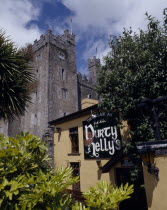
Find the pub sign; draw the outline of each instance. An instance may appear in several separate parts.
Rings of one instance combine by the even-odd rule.
[[[120,150],[121,150],[121,139],[120,130],[118,124],[118,113],[114,112],[116,113],[98,113],[92,114],[92,116],[85,121],[83,123],[83,129],[84,135],[83,133],[84,139],[84,155],[85,159],[97,159],[110,158],[114,155]]]

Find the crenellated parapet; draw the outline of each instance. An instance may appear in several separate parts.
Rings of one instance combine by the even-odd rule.
[[[86,75],[82,75],[82,74],[78,72],[77,74],[78,76],[78,81],[82,84],[88,85],[92,85],[92,80],[88,77]]]
[[[100,60],[98,57],[97,59],[95,55],[92,59],[88,59],[88,68],[90,68],[94,66],[100,66]]]
[[[65,30],[63,36],[62,34],[61,39],[65,41],[66,42],[67,42],[75,46],[75,35],[74,34],[70,34],[69,31],[70,30]]]
[[[80,101],[80,103],[82,99],[87,98],[97,99],[98,98],[95,88],[95,84],[89,76],[89,78],[85,75],[80,74],[82,73],[77,73],[78,79],[78,94]]]
[[[36,51],[40,49],[40,48],[44,46],[48,43],[50,43],[56,46],[57,47],[65,50],[69,44],[75,46],[75,36],[74,34],[70,34],[68,30],[65,30],[63,35],[54,35],[50,29],[49,29],[45,35],[41,35],[39,40],[35,40],[33,46],[34,51]]]

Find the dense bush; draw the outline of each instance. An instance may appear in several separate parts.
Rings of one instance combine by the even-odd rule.
[[[66,193],[66,189],[71,185],[78,181],[77,177],[72,177],[72,168],[58,169],[54,171],[49,167],[48,162],[48,157],[46,152],[47,148],[45,147],[44,143],[40,141],[37,137],[27,134],[23,134],[15,138],[5,137],[2,134],[0,137],[1,146],[0,153],[0,208],[3,209],[43,209],[64,209],[70,205],[71,199],[70,195]]]
[[[133,185],[130,185],[130,187],[127,183],[125,186],[121,185],[121,187],[115,187],[115,188],[110,184],[109,184],[105,181],[101,181],[100,183],[99,181],[95,187],[91,187],[87,192],[83,193],[83,195],[86,200],[87,207],[81,205],[83,204],[79,203],[76,202],[74,206],[73,205],[73,210],[109,210],[116,209],[119,207],[119,203],[124,200],[130,198],[130,196],[133,192]]]
[[[29,209],[40,210],[54,210],[61,209],[59,210],[68,209],[78,210],[85,209],[109,209],[116,208],[121,201],[128,198],[133,191],[132,186],[125,185],[119,188],[115,188],[105,182],[99,182],[96,187],[91,187],[89,191],[82,193],[86,200],[87,207],[83,207],[82,204],[76,202],[72,207],[72,203],[75,202],[66,190],[73,184],[78,182],[78,177],[72,177],[72,168],[59,169],[53,170],[48,163],[48,156],[46,152],[47,148],[36,136],[22,133],[15,138],[5,137],[0,135],[1,148],[0,151],[0,208],[4,210],[11,209],[18,209],[25,210]]]

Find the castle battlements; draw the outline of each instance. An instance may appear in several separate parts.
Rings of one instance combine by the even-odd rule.
[[[88,59],[88,66],[89,68],[93,66],[100,66],[100,60],[98,57],[97,59],[95,55],[92,59]]]
[[[41,35],[39,39],[34,41],[33,47],[34,53],[34,61],[32,62],[32,66],[36,75],[38,85],[32,95],[33,102],[24,116],[13,122],[8,125],[8,132],[10,136],[14,136],[22,131],[29,131],[37,136],[42,137],[45,133],[49,121],[57,119],[63,116],[77,111],[81,109],[81,100],[85,98],[99,99],[95,89],[96,87],[96,74],[99,69],[100,60],[94,57],[88,61],[89,71],[89,76],[83,75],[80,73],[76,73],[76,71],[75,35],[70,33],[67,29],[62,35],[53,34],[52,30],[48,30],[44,35]]]
[[[65,30],[63,35],[54,35],[50,29],[49,29],[45,35],[41,35],[39,40],[35,40],[33,46],[34,51],[36,51],[40,49],[40,48],[44,46],[48,43],[50,43],[56,46],[57,47],[65,50],[69,44],[75,46],[75,36],[74,34],[70,34],[68,30]]]
[[[92,79],[91,79],[85,75],[83,75],[79,72],[77,72],[79,82],[86,85],[91,85],[92,83]]]

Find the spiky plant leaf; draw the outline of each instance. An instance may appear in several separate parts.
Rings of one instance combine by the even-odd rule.
[[[10,39],[6,38],[4,33],[0,30],[0,119],[12,119],[17,116],[23,115],[27,107],[31,100],[28,88],[27,89],[27,84],[33,82],[33,74],[28,60],[25,54],[21,53],[21,51],[18,51],[14,44]]]

